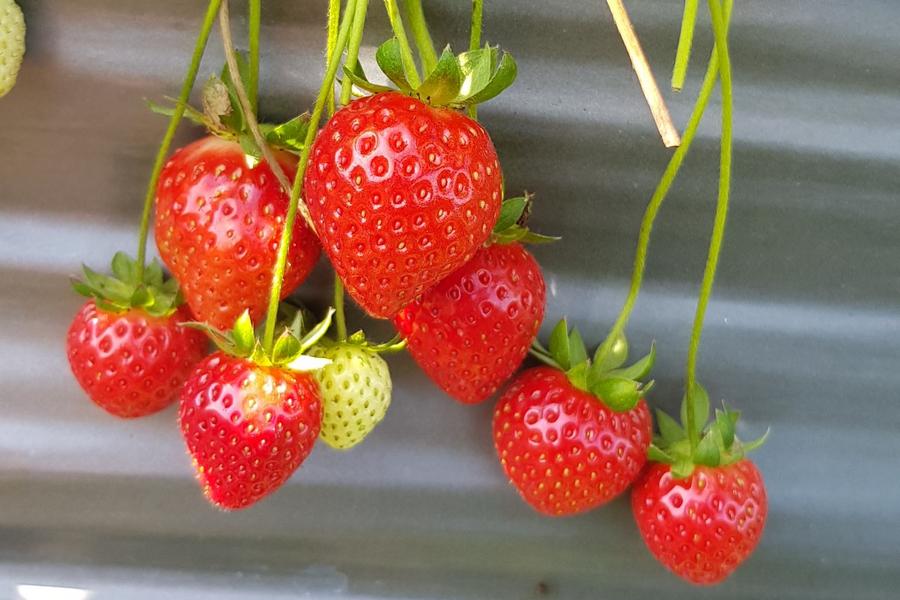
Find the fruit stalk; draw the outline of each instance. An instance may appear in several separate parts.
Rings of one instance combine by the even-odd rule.
[[[300,199],[300,193],[313,141],[324,110],[329,90],[333,90],[335,77],[339,65],[342,49],[346,46],[357,3],[364,0],[347,0],[343,19],[340,25],[335,51],[330,60],[316,99],[304,143],[291,193],[290,201],[280,242],[276,264],[273,270],[270,298],[266,319],[263,341],[263,349],[270,354],[273,348],[274,335],[283,277],[286,266],[287,256]]]
[[[438,59],[430,33],[427,24],[421,0],[406,0],[404,4],[412,33],[419,55],[424,73],[430,73],[434,68],[437,63]]]
[[[338,30],[340,19],[340,0],[329,0],[327,16],[327,34],[325,62],[326,69],[334,52],[337,41]],[[329,89],[326,104],[327,110],[329,115],[333,114],[335,107],[335,98],[334,87]]]
[[[261,15],[261,0],[248,0],[249,7],[248,12],[249,32],[248,30],[249,58],[249,89],[247,90],[251,108],[253,113],[256,114],[258,110],[258,101],[260,50],[259,39],[260,35]]]
[[[680,91],[683,87],[688,67],[697,15],[699,0],[685,0],[683,15],[679,39],[673,71],[671,85],[674,91]]]
[[[399,10],[397,5],[396,0],[384,0],[384,2],[393,32],[398,41],[400,48],[401,58],[406,78],[413,88],[417,88],[421,82],[416,67],[412,52]]]
[[[477,50],[480,47],[483,22],[483,0],[472,0],[472,7],[470,32],[469,51]],[[468,116],[474,120],[477,120],[477,106],[474,104],[468,107]]]
[[[713,287],[720,253],[725,231],[730,195],[733,135],[732,128],[733,102],[731,66],[727,41],[727,31],[723,7],[719,0],[708,0],[715,40],[719,67],[722,102],[720,157],[720,171],[717,206],[707,259],[699,294],[688,352],[685,381],[688,393],[687,408],[687,420],[693,430],[695,408],[692,391],[696,382],[696,364],[706,311]],[[696,447],[700,432],[689,431],[692,449]]]
[[[353,22],[347,49],[347,55],[345,61],[345,67],[352,72],[356,67],[364,29],[367,14],[368,0],[357,0],[355,12],[353,16]],[[340,103],[342,106],[347,104],[351,100],[352,82],[348,77],[344,77],[342,83],[340,99]]]
[[[658,213],[671,187],[694,140],[717,80],[719,69],[719,59],[716,49],[713,49],[706,73],[692,113],[683,135],[682,143],[674,152],[653,194],[642,219],[630,287],[624,306],[610,332],[602,344],[601,355],[605,357],[624,330],[640,291],[642,285],[646,259],[653,226]],[[725,16],[726,24],[730,17],[733,0],[725,0]]]
[[[144,202],[141,219],[136,264],[136,281],[143,281],[146,256],[146,244],[149,230],[150,218],[158,181],[178,125],[185,111],[190,94],[193,87],[200,64],[221,0],[210,0],[193,52],[189,66],[184,78],[177,102],[155,159]]]

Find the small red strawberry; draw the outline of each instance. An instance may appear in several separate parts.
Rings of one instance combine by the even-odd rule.
[[[320,432],[322,413],[322,402],[318,384],[314,376],[306,371],[326,365],[330,361],[302,354],[321,338],[330,323],[330,316],[301,340],[287,329],[277,341],[271,354],[264,352],[255,336],[249,315],[246,310],[229,333],[223,333],[201,324],[193,324],[209,332],[220,349],[198,365],[185,384],[181,397],[179,416],[180,427],[204,493],[211,503],[225,510],[241,509],[253,504],[279,488],[307,458]]]
[[[175,152],[162,172],[157,192],[155,236],[160,255],[175,277],[181,282],[185,298],[197,318],[219,328],[229,327],[246,308],[253,319],[260,319],[265,311],[280,237],[290,198],[282,188],[265,161],[259,162],[248,156],[238,143],[210,136],[197,141]],[[308,276],[318,258],[320,250],[315,236],[299,218],[295,224],[281,296],[286,296]],[[277,152],[278,159],[288,177],[292,177],[296,169],[296,159],[287,153]]]
[[[691,393],[686,393],[682,405],[681,425],[662,411],[657,411],[657,422],[660,432],[648,450],[651,465],[636,483],[632,493],[632,509],[640,533],[651,552],[663,565],[685,580],[698,585],[711,585],[723,581],[751,554],[761,539],[767,514],[766,490],[761,474],[745,454],[763,444],[767,436],[744,444],[734,435],[739,413],[726,407],[715,411],[715,419],[707,425],[709,414],[709,397],[701,385],[695,384]],[[693,414],[688,414],[689,404]]]
[[[123,253],[118,253],[113,261],[114,278],[100,275],[85,267],[85,282],[74,282],[75,291],[93,298],[84,304],[69,328],[66,347],[70,367],[79,384],[95,403],[113,415],[125,418],[145,416],[163,409],[175,400],[182,385],[193,368],[206,354],[207,340],[203,334],[179,324],[192,318],[186,307],[180,306],[175,279],[164,283],[161,268],[154,262],[145,270],[142,284],[137,285],[135,263]]]
[[[545,241],[553,239],[534,234],[516,223],[528,203],[527,197],[506,200],[491,244],[480,249],[473,258],[399,313],[393,320],[398,330],[407,341],[409,352],[427,375],[452,397],[463,403],[478,403],[488,398],[518,369],[536,336],[543,319],[545,306],[545,283],[538,263],[517,241]]]
[[[499,399],[493,418],[493,431],[495,446],[502,467],[524,500],[536,510],[550,516],[573,515],[601,506],[625,491],[641,471],[652,436],[652,418],[642,396],[650,386],[637,383],[651,369],[655,355],[654,351],[631,367],[619,368],[625,356],[618,360],[589,361],[581,337],[575,329],[570,335],[564,319],[553,331],[549,352],[538,346],[535,354],[552,366],[532,368],[520,374]]]
[[[632,509],[641,535],[653,555],[674,573],[694,584],[709,585],[721,582],[749,557],[761,539],[767,515],[766,489],[760,472],[750,460],[744,459],[726,466],[696,467],[688,478],[675,479],[668,464],[654,463],[636,483],[632,493]]]

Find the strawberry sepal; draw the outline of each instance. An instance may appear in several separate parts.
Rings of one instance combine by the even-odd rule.
[[[112,275],[103,275],[83,265],[83,278],[71,280],[73,290],[83,296],[92,298],[99,309],[109,313],[122,313],[134,309],[138,309],[154,317],[169,317],[184,303],[177,281],[173,278],[165,279],[161,266],[155,259],[145,267],[141,281],[138,281],[138,270],[136,261],[124,252],[117,252],[112,259],[111,267]]]
[[[509,244],[514,243],[537,244],[544,244],[558,241],[561,237],[543,235],[532,231],[527,227],[527,222],[530,216],[534,196],[526,191],[523,196],[505,199],[501,205],[500,214],[492,232],[489,243],[494,244]]]

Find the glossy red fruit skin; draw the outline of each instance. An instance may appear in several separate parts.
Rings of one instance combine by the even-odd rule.
[[[322,405],[318,384],[312,375],[258,365],[249,360],[216,352],[199,364],[185,384],[182,394],[179,415],[179,424],[204,494],[211,503],[225,511],[246,508],[279,488],[299,467],[310,453],[321,429]]]
[[[208,341],[204,333],[178,325],[193,318],[184,305],[168,317],[152,317],[138,310],[115,314],[98,309],[94,301],[89,299],[82,307],[73,320],[68,331],[66,346],[67,355],[73,375],[93,402],[111,414],[123,418],[141,417],[160,411],[176,400],[182,385],[194,367],[206,354]]]
[[[257,323],[265,313],[277,251],[290,198],[282,189],[265,160],[250,167],[239,144],[209,135],[176,151],[162,171],[157,189],[155,236],[161,258],[181,284],[184,297],[198,319],[221,329],[230,328],[245,309],[249,309],[251,318]],[[307,278],[321,252],[316,238],[299,216],[295,223],[282,290],[282,299]],[[288,179],[292,179],[296,170],[296,159],[285,153],[276,153]]]
[[[407,349],[426,374],[450,396],[463,403],[477,403],[486,400],[519,368],[537,334],[544,316],[545,304],[545,283],[538,263],[519,243],[496,245],[481,248],[472,259],[400,312],[394,319],[395,326],[407,342]]]
[[[605,504],[623,492],[637,477],[646,461],[646,453],[652,438],[651,415],[643,398],[631,411],[615,413],[592,395],[574,387],[561,370],[542,366],[523,371],[501,396],[494,412],[493,431],[495,446],[501,466],[524,500],[537,511],[549,516],[564,516],[578,514]]]
[[[454,109],[431,107],[416,99],[393,91],[357,99],[336,113],[316,136],[304,182],[304,196],[323,245],[350,296],[372,316],[389,319],[406,305],[471,258],[489,236],[499,214],[502,197],[502,176],[497,155],[489,136],[479,124]]]
[[[669,465],[653,463],[635,484],[632,493],[632,509],[640,533],[651,553],[667,568],[684,579],[696,585],[712,585],[723,581],[751,554],[761,539],[768,511],[766,489],[760,472],[751,461],[744,459],[731,465],[715,467],[696,467],[692,475],[679,481],[672,477]]]

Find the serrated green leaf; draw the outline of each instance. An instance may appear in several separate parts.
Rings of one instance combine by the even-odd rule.
[[[720,451],[721,439],[717,428],[711,428],[702,438],[694,452],[692,461],[696,464],[707,466],[717,466],[720,462]]]
[[[567,371],[573,366],[570,360],[570,353],[567,318],[562,318],[552,330],[549,342],[549,352],[552,358],[559,364],[562,369]]]
[[[590,392],[603,401],[608,407],[617,412],[623,412],[633,409],[640,399],[640,391],[637,383],[631,380],[607,377],[589,381],[589,388]]]
[[[458,96],[463,77],[457,58],[448,46],[444,50],[435,67],[425,80],[416,90],[417,95],[430,104],[437,106],[445,105]]]
[[[648,376],[654,365],[656,357],[655,342],[651,344],[650,352],[645,356],[630,366],[625,368],[611,370],[607,374],[610,376],[620,377],[628,379],[639,380],[643,379]]]
[[[735,435],[735,428],[734,424],[726,411],[716,409],[715,414],[715,424],[720,434],[723,444],[726,449],[731,447],[733,443]]]
[[[686,433],[682,427],[670,416],[661,410],[657,410],[656,413],[658,427],[661,435],[667,447],[680,441],[686,438]]]
[[[458,100],[458,103],[468,106],[485,102],[495,97],[512,85],[516,78],[517,74],[517,66],[515,61],[509,53],[504,52],[497,68],[487,85],[481,89],[463,99]]]
[[[501,206],[500,214],[494,227],[493,231],[498,234],[515,225],[524,212],[527,202],[527,197],[517,197],[504,200]]]
[[[654,444],[651,444],[648,449],[647,457],[650,461],[668,464],[673,464],[676,460],[667,453]]]
[[[333,316],[336,310],[332,307],[328,311],[323,319],[317,324],[300,340],[301,352],[304,352],[317,343],[325,334],[331,326]]]
[[[379,67],[388,78],[403,91],[407,92],[411,91],[411,87],[406,78],[401,55],[399,42],[395,36],[382,44],[376,51],[376,61]]]
[[[134,261],[125,253],[120,251],[115,253],[111,263],[111,270],[116,277],[122,281],[127,283],[136,284],[135,277],[136,266]]]
[[[281,364],[293,361],[301,352],[300,340],[292,334],[292,332],[286,329],[278,338],[274,344],[272,361],[276,364]]]
[[[276,126],[269,131],[265,136],[266,141],[270,144],[278,147],[301,152],[309,127],[310,114],[304,113],[282,124]]]
[[[628,344],[626,336],[621,331],[606,349],[602,344],[597,349],[594,356],[594,368],[600,372],[604,373],[620,367],[627,360],[628,354]]]
[[[587,352],[583,339],[577,328],[573,328],[569,336],[569,357],[570,363],[574,366],[587,362],[588,359]]]
[[[458,98],[463,99],[485,88],[488,84],[494,72],[494,66],[492,57],[497,51],[487,47],[462,53],[457,57],[463,77],[462,84],[460,88]]]
[[[243,356],[248,356],[253,352],[256,341],[253,325],[249,314],[249,310],[245,310],[237,319],[231,331],[231,335],[237,354]]]

